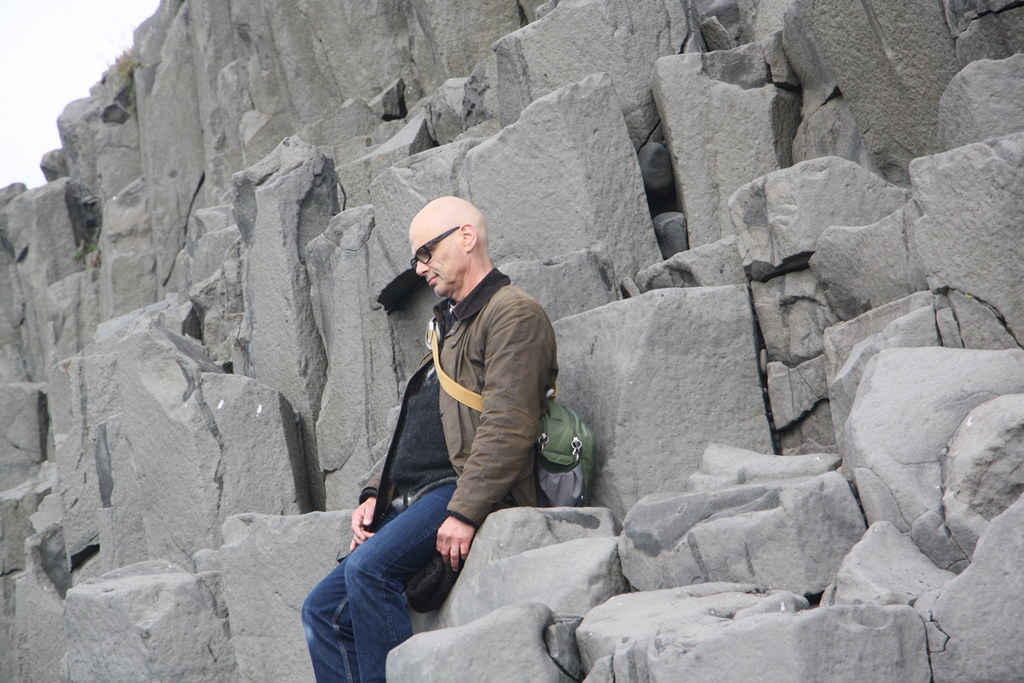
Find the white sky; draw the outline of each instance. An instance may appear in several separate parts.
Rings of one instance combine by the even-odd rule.
[[[156,12],[159,0],[0,0],[0,64],[3,68],[3,95],[0,99],[0,188],[21,181],[31,188],[46,184],[38,165],[46,152],[61,147],[55,120],[72,100],[88,97],[90,87],[99,81],[103,73],[125,49],[131,47],[134,28]]]

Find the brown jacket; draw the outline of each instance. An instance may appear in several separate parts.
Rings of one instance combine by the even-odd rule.
[[[556,346],[553,328],[541,305],[529,294],[509,284],[510,280],[495,268],[455,309],[455,320],[439,342],[440,363],[445,372],[465,387],[483,395],[483,413],[475,411],[441,391],[439,399],[443,429],[452,464],[458,476],[457,487],[448,507],[449,514],[478,527],[492,510],[511,505],[537,505],[533,454],[539,420],[546,408],[546,391],[554,386],[557,374]],[[363,498],[379,489],[388,493],[378,496],[374,520],[382,519],[390,503],[389,471],[395,439],[381,474],[363,493]],[[432,362],[428,352],[417,371]],[[440,307],[435,309],[435,321],[441,320]]]

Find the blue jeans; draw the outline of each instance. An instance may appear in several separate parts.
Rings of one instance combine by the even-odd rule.
[[[404,584],[429,562],[436,550],[436,532],[448,516],[447,506],[456,486],[451,484],[426,493],[401,514],[390,510],[376,533],[341,561],[309,594],[302,609],[302,621],[317,683],[384,683],[386,658],[389,651],[413,635],[404,595]]]

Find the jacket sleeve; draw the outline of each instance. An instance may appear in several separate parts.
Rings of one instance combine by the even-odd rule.
[[[449,514],[478,527],[495,506],[502,501],[516,483],[533,475],[534,445],[550,372],[555,362],[556,350],[555,336],[550,321],[540,304],[531,298],[517,297],[487,313],[484,351],[482,395],[483,408],[468,457],[448,507]]]

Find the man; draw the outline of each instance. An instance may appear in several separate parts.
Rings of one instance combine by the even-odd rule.
[[[348,556],[311,592],[303,608],[303,623],[317,681],[384,681],[387,652],[413,634],[403,594],[404,584],[438,554],[456,570],[466,558],[477,529],[492,510],[513,505],[536,505],[534,447],[539,421],[546,407],[546,391],[554,386],[557,370],[554,331],[541,305],[490,264],[486,220],[472,204],[454,196],[429,202],[412,221],[409,233],[413,267],[442,300],[433,313],[442,369],[459,384],[483,395],[482,413],[457,402],[440,387],[429,351],[407,384],[397,427],[381,474],[364,489],[352,518],[353,538]]]

